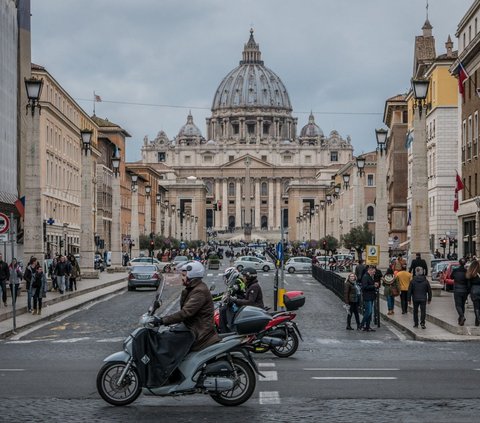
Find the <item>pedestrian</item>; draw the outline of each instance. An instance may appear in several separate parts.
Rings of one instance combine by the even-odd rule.
[[[69,289],[70,291],[77,290],[77,280],[80,276],[80,268],[76,259],[75,256],[71,255],[70,258],[70,266],[71,268],[69,280]]]
[[[37,265],[37,260],[35,257],[31,257],[29,262],[24,273],[23,277],[26,282],[27,298],[27,308],[28,312],[32,312],[32,293],[31,284],[32,280],[35,275],[35,269]]]
[[[467,270],[465,266],[466,261],[463,258],[459,260],[459,266],[455,268],[452,273],[452,278],[454,282],[454,300],[455,308],[457,312],[458,316],[458,324],[463,327],[466,320],[465,315],[465,304],[468,298],[469,288],[467,279],[466,274]]]
[[[466,277],[468,281],[469,290],[471,299],[473,304],[475,317],[475,326],[480,326],[480,274],[479,276],[480,268],[480,264],[477,259],[473,259],[470,264],[466,273]]]
[[[7,306],[7,298],[6,283],[9,279],[10,277],[10,273],[8,264],[4,261],[3,260],[3,256],[1,252],[0,254],[0,287],[2,298],[3,303],[6,308]]]
[[[358,263],[355,267],[355,272],[356,278],[358,283],[361,283],[362,278],[364,274],[366,271],[366,267],[363,263],[365,262],[361,259],[360,260],[359,258]]]
[[[420,324],[423,330],[427,327],[425,326],[426,312],[426,307],[427,303],[430,304],[432,297],[432,292],[430,284],[424,274],[424,269],[420,266],[415,269],[415,276],[410,285],[408,293],[408,300],[410,304],[413,301],[414,312],[413,310],[414,328],[418,328],[419,321],[418,316],[419,307],[421,312],[420,319]]]
[[[358,331],[360,328],[359,309],[358,311],[361,294],[361,289],[357,282],[356,276],[354,273],[350,273],[345,281],[344,294],[344,298],[345,304],[347,308],[347,323],[346,330],[353,330],[351,324],[352,314],[355,318]]]
[[[58,287],[56,274],[55,272],[57,263],[57,259],[55,256],[48,268],[48,273],[52,281],[52,290],[54,291],[58,290]]]
[[[20,284],[20,282],[22,279],[22,269],[18,263],[16,258],[13,258],[9,267],[9,271],[10,275],[9,278],[9,282],[12,300],[12,303],[16,303]]]
[[[416,268],[420,267],[424,270],[423,271],[422,275],[426,277],[428,274],[428,268],[425,260],[423,259],[422,258],[420,253],[416,253],[416,257],[412,262],[409,269],[410,273],[414,276],[416,275]]]
[[[39,264],[37,264],[31,285],[33,301],[33,315],[41,315],[42,303],[43,298],[46,297],[47,287],[47,280],[45,275],[43,271],[43,267]]]
[[[374,281],[374,277],[376,270],[374,266],[369,266],[366,273],[362,276],[362,293],[364,310],[361,325],[362,330],[368,332],[374,332],[375,330],[370,327],[373,310],[373,304],[376,297],[376,292],[380,284]]]
[[[406,264],[404,264],[401,270],[396,274],[396,278],[399,286],[400,292],[400,300],[401,304],[402,314],[406,314],[408,311],[408,293],[409,287],[412,279],[412,275],[409,271],[408,273]]]
[[[61,295],[65,292],[66,288],[65,282],[66,278],[68,275],[68,267],[67,265],[65,256],[61,256],[56,266],[55,271],[57,279],[58,289]]]
[[[384,288],[384,296],[386,297],[387,305],[388,310],[387,315],[393,315],[394,313],[395,297],[399,295],[399,285],[397,280],[394,275],[394,271],[390,268],[388,268],[385,274],[382,279],[382,284]]]

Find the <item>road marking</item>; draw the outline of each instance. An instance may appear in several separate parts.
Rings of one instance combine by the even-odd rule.
[[[395,380],[398,378],[394,377],[312,377],[312,379],[317,380]]]
[[[306,282],[305,285],[310,285],[310,286],[314,285],[318,285],[319,284],[315,284],[310,282]]]
[[[263,375],[259,375],[259,381],[266,381],[264,382],[271,381],[278,381],[278,376],[277,371],[262,371]]]
[[[302,370],[309,371],[400,371],[400,369],[396,368],[305,368]]]
[[[299,278],[302,278],[306,275],[301,274],[297,274],[298,279]]]
[[[256,364],[260,367],[274,367],[277,365],[274,363],[268,363],[264,362],[266,363],[258,363]]]
[[[259,403],[262,404],[279,404],[281,403],[279,393],[278,391],[263,391],[259,392]]]
[[[211,273],[206,275],[208,276],[206,277],[210,277],[214,275]]]
[[[360,340],[360,343],[367,344],[381,344],[385,343],[383,341],[375,340]]]
[[[7,341],[6,344],[28,344],[38,342],[42,340],[15,340],[13,341]]]
[[[25,369],[0,369],[0,372],[21,372],[25,371]]]
[[[335,339],[325,339],[317,338],[316,342],[317,341],[320,344],[326,345],[335,344],[341,344],[342,342],[342,341]]]
[[[53,340],[50,342],[55,343],[73,343],[81,341],[88,340],[91,338],[89,337],[83,337],[81,338],[73,338],[67,339]]]
[[[95,342],[100,343],[108,343],[112,342],[113,343],[121,342],[126,338],[124,337],[117,337],[115,338],[108,338],[100,339]]]

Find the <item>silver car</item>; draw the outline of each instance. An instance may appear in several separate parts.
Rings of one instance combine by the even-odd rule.
[[[257,257],[249,256],[243,256],[236,260],[233,265],[236,269],[240,271],[245,268],[249,267],[253,268],[257,270],[262,270],[266,272],[274,268],[274,264],[268,261]]]
[[[162,279],[159,269],[157,265],[140,264],[132,266],[129,272],[128,277],[128,291],[133,291],[137,288],[144,287],[152,287],[156,289],[160,286]]]
[[[293,257],[288,260],[285,265],[285,269],[290,273],[294,273],[300,271],[302,271],[311,272],[312,268],[312,259],[308,257]]]

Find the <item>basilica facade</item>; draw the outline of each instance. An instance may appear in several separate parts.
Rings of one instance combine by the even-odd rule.
[[[142,162],[164,175],[159,183],[166,188],[172,226],[181,227],[183,219],[194,214],[198,221],[198,239],[204,239],[202,228],[233,232],[248,228],[266,233],[275,233],[283,225],[290,228],[289,235],[290,240],[299,238],[297,224],[298,216],[314,212],[327,192],[338,169],[353,158],[353,148],[349,137],[342,138],[336,130],[325,136],[312,113],[299,131],[297,118],[292,115],[293,110],[287,89],[277,74],[264,65],[259,47],[251,30],[249,40],[245,45],[240,63],[222,79],[214,95],[211,116],[207,118],[205,136],[195,123],[191,112],[177,135],[170,139],[162,130],[152,141],[145,137],[142,149]],[[203,194],[196,189],[194,195],[186,188],[194,184],[196,188],[201,185]],[[315,233],[310,233],[312,240],[324,236],[318,227]],[[170,228],[170,235],[179,235],[178,230],[174,234]]]

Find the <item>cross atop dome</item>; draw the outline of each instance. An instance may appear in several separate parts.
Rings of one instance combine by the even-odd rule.
[[[263,65],[263,61],[261,59],[261,53],[258,45],[255,41],[254,36],[253,37],[254,31],[252,27],[250,30],[250,36],[248,42],[245,44],[243,54],[243,60],[240,61],[240,65],[247,64],[259,64]]]

